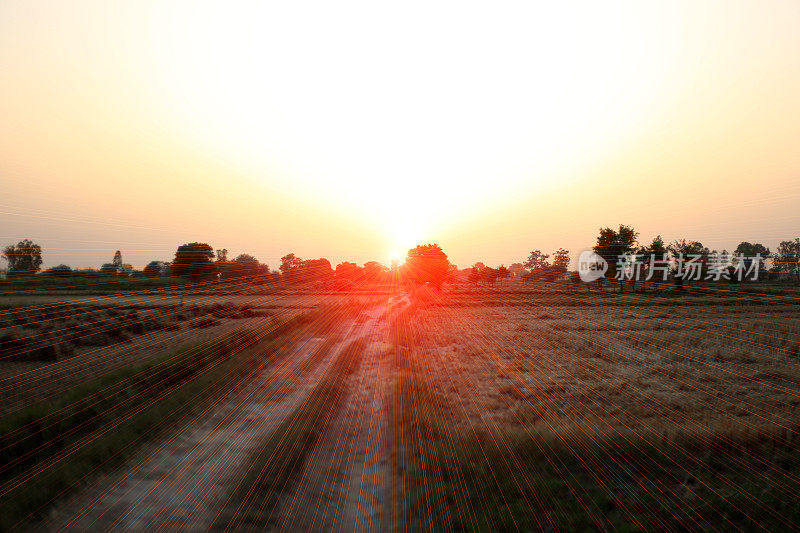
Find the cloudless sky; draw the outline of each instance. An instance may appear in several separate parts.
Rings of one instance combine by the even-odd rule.
[[[600,226],[628,223],[640,230],[640,240],[689,238],[721,250],[745,240],[771,246],[800,234],[800,1],[656,2],[189,2],[4,0],[0,12],[0,245],[30,238],[43,245],[45,265],[99,266],[120,249],[126,262],[140,268],[151,260],[170,260],[178,244],[200,240],[235,254],[247,251],[274,267],[288,251],[307,258],[387,262],[418,242],[438,242],[462,268],[478,260],[493,264],[522,261],[531,249],[579,251],[592,245]]]

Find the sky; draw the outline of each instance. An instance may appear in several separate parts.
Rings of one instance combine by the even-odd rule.
[[[275,267],[289,251],[303,258],[389,262],[417,243],[438,242],[453,262],[464,268],[477,261],[493,265],[523,261],[531,250],[569,249],[574,257],[592,245],[600,227],[632,224],[648,242],[654,237],[699,240],[712,249],[732,249],[743,240],[774,247],[800,233],[800,1],[657,2],[331,2],[71,1],[3,0],[0,11],[0,245],[29,238],[42,245],[44,266],[99,267],[121,249],[125,261],[141,269],[150,260],[170,260],[179,244],[197,241],[228,249],[231,256],[246,252]]]

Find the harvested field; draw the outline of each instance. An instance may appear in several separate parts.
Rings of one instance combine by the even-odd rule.
[[[351,297],[320,295],[315,311],[285,336],[264,344],[265,356],[213,398],[115,469],[89,479],[83,488],[72,490],[34,530],[105,528],[192,530],[477,528],[484,529],[610,529],[617,525],[680,528],[696,525],[713,529],[718,520],[746,529],[757,522],[780,528],[797,523],[798,514],[784,503],[800,489],[800,458],[793,448],[800,422],[800,308],[788,298],[780,302],[704,302],[639,294],[624,295],[625,301],[575,301],[568,295],[501,292],[488,304],[489,294],[419,292]],[[210,342],[223,331],[270,326],[299,311],[295,296],[283,299],[281,308],[241,306],[137,308],[140,315],[183,309],[185,322],[179,331],[154,331],[100,350],[104,357],[76,355],[55,363],[2,363],[11,383],[31,375],[29,384],[10,390],[6,405],[11,411],[87,379],[146,361],[190,339]],[[221,322],[206,328],[186,326],[199,318]],[[238,319],[243,312],[264,314]]]

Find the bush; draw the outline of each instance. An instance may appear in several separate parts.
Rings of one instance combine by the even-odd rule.
[[[56,277],[68,277],[72,275],[72,268],[66,265],[62,264],[50,268],[45,271],[44,274],[45,275]]]

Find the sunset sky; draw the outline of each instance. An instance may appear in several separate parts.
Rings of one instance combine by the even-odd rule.
[[[479,261],[494,265],[522,261],[532,249],[578,251],[592,245],[599,227],[624,223],[637,227],[644,242],[655,236],[700,240],[710,248],[730,250],[743,240],[774,246],[800,234],[800,1],[515,3],[505,2],[160,2],[3,0],[0,9],[0,245],[30,238],[43,246],[45,265],[100,266],[120,248],[125,261],[141,269],[149,260],[170,260],[177,245],[198,240],[237,254],[246,251],[274,267],[288,251],[305,258],[386,262],[420,242],[438,242],[460,267]]]

